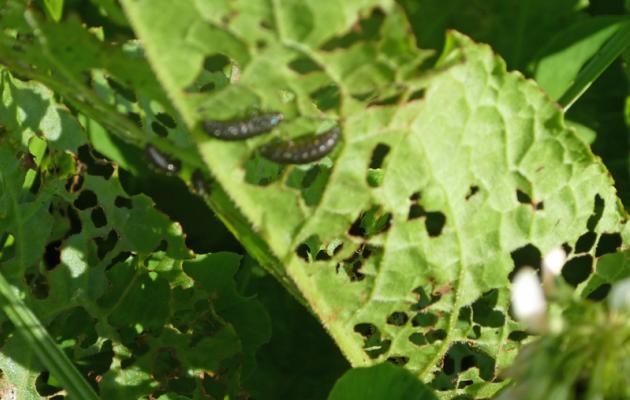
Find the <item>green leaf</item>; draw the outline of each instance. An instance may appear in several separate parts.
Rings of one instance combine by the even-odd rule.
[[[571,85],[558,101],[567,110],[588,88],[603,72],[614,60],[618,58],[629,45],[630,41],[630,23],[627,19],[619,28],[606,44],[601,47],[597,53],[584,67]]]
[[[401,364],[428,383],[452,394],[491,396],[507,383],[495,381],[495,373],[509,364],[521,343],[509,334],[521,328],[509,315],[509,274],[514,268],[517,250],[531,245],[543,253],[566,242],[571,247],[584,232],[598,202],[604,209],[589,227],[596,234],[620,231],[623,213],[606,169],[565,123],[560,109],[533,83],[516,73],[508,73],[504,63],[488,49],[455,32],[449,37],[452,45],[440,59],[439,69],[428,72],[418,68],[428,56],[399,33],[407,28],[399,8],[384,6],[370,14],[367,1],[335,2],[335,9],[360,9],[353,29],[348,25],[310,23],[303,7],[277,1],[250,7],[241,4],[200,6],[192,1],[177,2],[176,22],[155,12],[167,3],[125,0],[122,4],[132,25],[145,46],[149,60],[193,134],[207,166],[230,198],[210,197],[210,203],[262,265],[284,280],[291,278],[353,366],[365,366],[388,360]],[[263,181],[253,181],[247,171],[258,161],[257,147],[275,138],[285,139],[323,130],[336,122],[343,130],[343,140],[327,161],[309,166],[288,166]],[[224,142],[207,137],[197,126],[206,119],[246,118],[251,109],[282,111],[286,121],[272,133],[243,142]],[[202,68],[202,59],[223,54],[239,66],[239,78],[227,86],[193,95],[186,89]],[[298,189],[295,183],[304,170],[328,175],[316,202],[302,191],[318,179],[303,179]],[[444,359],[460,360],[470,355],[477,367],[444,372]],[[371,179],[370,165],[379,146],[387,148],[381,163],[382,179]],[[249,225],[232,224],[231,215],[224,210],[233,203]],[[332,86],[339,100],[317,102]],[[498,314],[487,321],[475,315],[479,308]],[[456,386],[462,379],[473,383],[463,389]]]
[[[327,400],[348,400],[355,399],[376,400],[385,398],[395,400],[411,399],[422,400],[438,399],[428,387],[420,382],[411,373],[400,367],[387,363],[365,368],[353,369],[347,372],[338,380],[330,394]]]
[[[240,256],[226,253],[220,255],[230,262],[218,263],[211,289],[213,295],[183,271],[183,262],[194,255],[186,246],[182,228],[158,209],[150,198],[142,194],[132,194],[115,165],[92,150],[86,141],[87,135],[71,113],[55,101],[52,92],[34,81],[25,83],[0,69],[2,140],[0,149],[0,226],[2,273],[11,283],[3,283],[3,335],[0,362],[4,372],[1,389],[37,398],[64,390],[78,398],[90,398],[93,384],[104,398],[159,397],[167,389],[194,399],[201,389],[217,398],[233,396],[241,390],[241,377],[255,368],[255,353],[270,336],[269,319],[258,300],[240,295],[234,279]],[[176,199],[183,193],[172,191],[168,194]],[[172,125],[163,114],[160,119]],[[178,190],[189,191],[184,184]]]
[[[540,48],[559,32],[585,16],[584,10],[589,4],[589,0],[558,0],[554,1],[538,0],[530,0],[526,2],[509,3],[502,0],[399,0],[400,4],[405,8],[418,41],[424,47],[442,49],[448,29],[455,29],[470,36],[477,41],[491,45],[493,49],[505,59],[509,68],[519,70],[523,72],[528,71],[532,63],[536,62]]]
[[[63,14],[64,0],[44,0],[45,5],[48,12],[54,21],[59,22]]]
[[[546,90],[553,99],[559,99],[574,82],[583,66],[591,59],[602,46],[607,41],[623,27],[624,19],[617,17],[593,17],[575,23],[553,37],[541,51],[542,55],[536,67],[535,76],[536,81]]]
[[[0,277],[0,307],[12,323],[24,341],[22,352],[15,353],[16,347],[10,342],[3,347],[3,353],[12,356],[3,359],[2,367],[7,369],[13,361],[19,361],[24,357],[28,365],[31,361],[31,351],[49,371],[66,389],[72,398],[83,399],[97,399],[98,397],[93,389],[67,357],[48,334],[45,328],[37,318],[25,305],[15,293],[13,288],[1,274]],[[29,386],[20,387],[19,389],[33,393],[34,381],[31,374],[26,373],[19,367],[17,373],[10,373],[11,378],[23,384],[27,383],[24,378],[29,379]]]

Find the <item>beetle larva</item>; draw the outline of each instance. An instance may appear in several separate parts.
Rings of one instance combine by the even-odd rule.
[[[159,151],[154,145],[148,144],[145,149],[147,155],[150,161],[159,169],[167,173],[177,173],[181,168],[181,162],[178,160],[170,157]]]
[[[203,128],[209,135],[219,139],[229,141],[246,139],[258,135],[265,133],[270,131],[281,123],[284,117],[282,113],[274,112],[264,114],[256,115],[247,120],[233,121],[216,121],[208,120],[203,122]]]
[[[319,160],[331,152],[338,142],[341,136],[341,132],[339,127],[335,127],[324,133],[316,136],[309,135],[296,138],[296,139],[278,143],[272,143],[262,146],[261,153],[264,157],[272,161],[283,164],[304,164]]]
[[[202,197],[207,196],[210,194],[212,184],[210,180],[205,177],[201,170],[197,169],[192,173],[191,180],[192,186],[195,192]]]

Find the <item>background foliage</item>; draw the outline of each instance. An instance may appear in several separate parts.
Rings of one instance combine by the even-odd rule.
[[[556,103],[596,52],[628,24],[623,1],[462,1],[456,0],[250,1],[78,0],[25,2],[0,0],[0,135],[1,273],[102,398],[302,398],[350,398],[371,381],[378,388],[398,386],[401,399],[431,389],[441,398],[478,399],[493,396],[510,382],[501,375],[529,337],[509,313],[510,276],[523,265],[539,266],[541,254],[563,244],[571,256],[562,274],[581,296],[600,301],[614,282],[629,274],[624,249],[627,242],[626,211],[629,192],[627,132],[630,116],[628,52],[611,66],[565,114]],[[0,333],[1,393],[26,399],[60,395],[60,381],[36,355],[14,324],[3,317]],[[330,157],[306,166],[282,166],[261,158],[257,148],[271,140],[324,131],[337,124],[344,137]],[[239,142],[221,142],[204,134],[202,120],[244,119],[258,111],[282,111],[286,121],[270,134]],[[182,171],[168,176],[151,165],[143,149],[148,143],[183,162]],[[405,368],[384,365],[348,372],[330,391],[345,369],[388,362]],[[205,178],[204,190],[196,189],[191,178],[196,170]]]

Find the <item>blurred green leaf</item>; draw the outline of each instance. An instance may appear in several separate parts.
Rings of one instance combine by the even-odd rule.
[[[509,68],[527,72],[543,45],[568,26],[584,17],[584,9],[588,6],[589,0],[558,0],[554,1],[538,0],[519,1],[512,0],[398,0],[407,12],[416,37],[421,46],[439,49],[443,46],[447,29],[456,29],[470,36],[476,40],[491,45],[493,49],[505,59]]]
[[[63,14],[63,10],[64,0],[44,0],[45,5],[47,10],[54,21],[59,22]]]
[[[625,21],[620,17],[594,17],[576,22],[554,36],[541,50],[535,73],[535,79],[547,92],[554,99],[559,99],[574,82],[583,67],[613,35],[623,27]]]
[[[345,373],[336,383],[328,398],[330,400],[350,400],[355,399],[376,400],[380,399],[405,400],[429,400],[437,398],[428,387],[420,382],[413,375],[403,368],[386,363],[366,368],[361,368],[353,369]]]
[[[563,94],[558,101],[566,110],[577,100],[603,72],[629,45],[630,41],[630,22],[626,19],[624,22],[605,44],[601,46],[593,57],[584,67],[575,78],[570,87]]]

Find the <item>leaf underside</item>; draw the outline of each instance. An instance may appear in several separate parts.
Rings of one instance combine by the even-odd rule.
[[[497,372],[511,362],[521,342],[520,327],[508,314],[509,274],[521,261],[520,255],[530,250],[539,255],[563,243],[574,249],[577,239],[587,232],[595,237],[590,247],[577,249],[570,256],[592,262],[601,233],[619,233],[624,218],[606,169],[564,123],[561,111],[536,85],[519,74],[506,72],[505,64],[488,49],[455,32],[449,35],[450,50],[443,54],[436,69],[428,71],[421,68],[429,55],[410,41],[404,15],[389,1],[249,1],[220,2],[124,0],[122,5],[145,48],[148,59],[174,105],[190,128],[206,165],[251,226],[251,233],[264,241],[283,274],[291,279],[355,367],[387,360],[401,364],[450,396],[459,393],[489,397],[506,383],[497,381]],[[288,138],[322,130],[337,123],[343,131],[343,141],[326,161],[305,166],[275,167],[260,158],[255,149],[271,137]],[[199,128],[201,120],[242,118],[254,110],[283,112],[286,121],[270,135],[229,143],[209,138]],[[208,61],[225,56],[239,71],[229,84],[206,91],[190,89]]]

